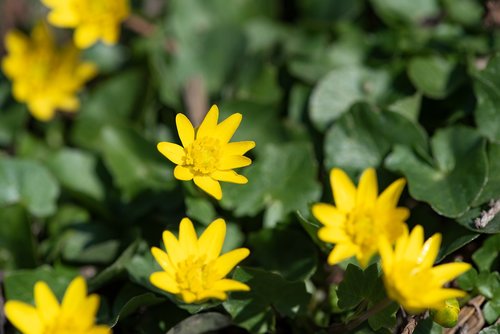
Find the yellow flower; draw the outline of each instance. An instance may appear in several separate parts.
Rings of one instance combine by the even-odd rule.
[[[129,5],[127,0],[41,0],[46,6],[52,9],[48,16],[48,21],[56,27],[75,28],[74,39],[75,44],[80,48],[87,48],[94,44],[100,39],[107,44],[116,44],[119,38],[120,30],[120,23],[128,17],[130,10]]]
[[[183,146],[168,142],[161,142],[156,146],[162,154],[177,165],[174,171],[174,178],[186,181],[193,180],[197,186],[218,200],[222,199],[222,191],[219,181],[230,182],[240,184],[244,184],[248,182],[247,178],[236,173],[232,169],[250,165],[252,161],[243,155],[255,146],[255,142],[247,141],[228,143],[242,120],[242,115],[238,113],[232,115],[218,125],[219,110],[214,104],[199,127],[196,131],[187,117],[182,114],[177,114],[176,123],[179,136]]]
[[[198,239],[192,223],[188,218],[184,218],[180,224],[178,240],[170,231],[164,231],[163,238],[166,252],[154,246],[151,250],[154,257],[164,271],[152,273],[149,280],[153,285],[163,290],[176,295],[186,303],[199,303],[212,298],[222,300],[227,299],[227,291],[247,291],[251,290],[246,284],[230,279],[224,278],[237,264],[249,255],[249,250],[245,248],[236,249],[219,256],[224,242],[226,231],[226,225],[224,219],[218,219],[212,222]]]
[[[31,38],[17,31],[12,31],[7,34],[5,39],[8,55],[2,60],[2,68],[6,76],[13,81],[13,95],[18,101],[27,103],[28,108],[34,117],[42,121],[47,121],[53,118],[56,109],[62,109],[69,112],[76,112],[79,108],[79,101],[76,95],[85,82],[97,74],[97,69],[92,63],[79,61],[79,51],[71,44],[61,48],[57,48],[52,35],[45,25],[39,24],[32,31]]]
[[[61,304],[58,301],[46,283],[42,281],[38,281],[34,287],[34,298],[36,307],[19,301],[11,300],[5,304],[5,315],[14,326],[23,334],[106,334],[111,333],[111,329],[103,325],[95,325],[95,318],[99,305],[99,296],[95,294],[87,295],[87,289],[85,280],[81,277],[76,277],[70,284],[67,289]]]
[[[393,249],[390,242],[384,239],[380,239],[380,252],[384,283],[388,296],[399,303],[408,312],[416,314],[428,309],[440,310],[446,306],[446,300],[465,296],[465,292],[456,289],[442,288],[444,284],[470,269],[470,264],[464,263],[452,263],[444,264],[432,267],[438,253],[441,241],[441,234],[435,234],[424,243],[424,232],[422,226],[416,226],[409,235],[407,227],[397,240]]]
[[[328,258],[328,264],[335,264],[355,255],[362,267],[366,267],[370,259],[377,251],[377,239],[383,236],[393,243],[403,231],[405,226],[404,222],[409,216],[409,209],[396,206],[405,184],[405,179],[399,179],[394,182],[378,197],[377,177],[374,169],[370,168],[364,171],[360,179],[358,189],[354,185],[345,172],[334,167],[330,174],[330,179],[335,205],[320,203],[313,205],[312,210],[313,215],[324,225],[318,232],[318,236],[321,240],[336,244]]]

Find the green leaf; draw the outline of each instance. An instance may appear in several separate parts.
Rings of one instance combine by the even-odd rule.
[[[36,263],[36,258],[34,238],[31,229],[31,225],[24,208],[19,205],[14,205],[0,209],[0,268],[4,269],[23,268],[27,268],[34,267]]]
[[[116,326],[118,322],[120,322],[129,316],[138,309],[164,302],[166,299],[156,296],[155,294],[131,284],[124,284],[114,301],[111,321],[109,321],[110,328]]]
[[[274,229],[266,229],[250,234],[248,242],[249,246],[252,250],[252,258],[258,262],[263,269],[277,272],[283,276],[286,280],[293,281],[301,281],[310,278],[316,269],[317,261],[317,254],[314,244],[303,234],[291,229],[283,229],[278,228]]]
[[[129,128],[112,126],[109,125],[102,128],[100,139],[104,163],[109,169],[117,186],[123,191],[123,196],[127,199],[134,197],[142,191],[151,190],[171,190],[175,186],[172,164],[166,159],[162,158],[161,154],[156,149],[156,145],[148,141],[136,132]]]
[[[300,223],[311,239],[324,253],[328,252],[329,250],[325,243],[319,239],[318,235],[318,231],[322,225],[311,219],[305,217],[303,213],[301,211],[297,211],[297,216]]]
[[[402,98],[396,101],[389,106],[388,105],[388,110],[395,112],[405,117],[415,123],[417,123],[420,112],[421,105],[422,99],[422,95],[418,93]]]
[[[217,214],[213,205],[211,201],[206,198],[202,197],[189,197],[189,196],[185,198],[185,204],[187,209],[186,211],[186,215],[191,218],[204,224],[204,225],[208,225],[216,218]]]
[[[455,89],[460,84],[463,79],[463,74],[457,66],[456,62],[440,56],[434,55],[433,56],[419,57],[414,58],[409,62],[408,69],[408,76],[417,89],[419,89],[425,95],[431,98],[440,99],[445,97]]]
[[[251,291],[247,292],[238,292],[232,293],[229,299],[223,303],[224,308],[232,316],[234,323],[248,330],[253,333],[264,333],[273,330],[272,324],[275,316],[273,310],[275,310],[283,316],[293,318],[298,314],[303,314],[306,310],[310,297],[303,282],[289,282],[284,280],[281,276],[258,269],[245,268],[239,267],[234,271],[233,278],[250,286]]]
[[[467,291],[470,291],[474,289],[477,283],[478,276],[478,272],[473,268],[471,268],[471,269],[461,275],[457,278],[457,282],[460,288]]]
[[[393,145],[400,144],[415,148],[418,152],[427,148],[427,139],[425,133],[420,127],[403,116],[390,111],[380,112],[375,111],[369,106],[365,104],[356,104],[350,111],[342,116],[326,133],[324,146],[325,158],[325,168],[329,170],[334,167],[339,167],[351,171],[360,171],[366,168],[379,166]]]
[[[490,272],[484,271],[480,272],[477,278],[476,285],[477,288],[480,293],[489,299],[492,299],[496,291],[500,290],[500,276],[499,272]]]
[[[476,200],[474,204],[476,205],[480,205],[495,199],[500,199],[500,144],[489,143],[487,151],[488,159],[488,180],[482,191],[480,195]]]
[[[94,263],[107,264],[114,260],[120,247],[119,236],[117,231],[110,227],[100,223],[81,223],[73,226],[67,230],[64,236],[64,242],[62,246],[62,255],[65,260],[82,263]]]
[[[95,276],[90,279],[88,283],[91,290],[94,290],[100,287],[115,278],[123,272],[126,271],[126,267],[127,263],[131,260],[135,252],[139,246],[139,241],[134,241],[136,242],[131,243],[112,264],[101,271]]]
[[[337,292],[339,300],[338,303],[339,307],[345,310],[354,308],[366,299],[372,302],[376,302],[382,298],[384,289],[383,284],[379,276],[379,272],[376,264],[371,265],[363,271],[364,270],[354,264],[349,264],[346,269],[342,282],[339,284]]]
[[[456,219],[459,224],[464,226],[470,230],[475,231],[481,233],[496,233],[500,232],[500,216],[498,213],[492,217],[487,214],[492,209],[488,206],[483,210],[479,207],[475,207],[469,210],[461,216]],[[482,222],[484,219],[484,223]]]
[[[56,200],[59,194],[59,187],[57,182],[44,166],[36,161],[25,159],[8,158],[0,156],[0,207],[3,206],[19,203],[26,207],[31,214],[42,217],[47,216],[55,212],[56,206]]]
[[[21,105],[15,105],[7,109],[0,109],[0,145],[5,146],[9,145],[14,141],[15,137],[19,135],[23,130],[24,125],[28,117],[27,111],[25,107]],[[0,86],[0,91],[4,90]]]
[[[194,330],[200,333],[206,333],[220,330],[225,328],[231,325],[231,319],[227,316],[220,313],[214,312],[205,312],[207,313],[196,314],[189,317],[185,319],[170,329],[166,334],[192,334]]]
[[[250,154],[264,154],[265,149],[269,143],[279,144],[283,142],[287,137],[286,131],[280,120],[280,116],[275,108],[247,101],[227,101],[219,105],[220,113],[220,120],[224,119],[235,113],[242,113],[243,119],[234,136],[231,141],[242,141],[251,140],[256,142],[256,147],[250,151]]]
[[[500,318],[500,290],[497,290],[494,296],[490,301],[486,302],[484,306],[483,307],[483,314],[488,324],[492,324]]]
[[[431,140],[431,147],[434,160],[432,165],[418,156],[407,147],[397,146],[388,157],[385,162],[388,169],[402,172],[408,180],[409,192],[415,199],[424,201],[430,204],[437,213],[450,217],[458,217],[464,214],[478,196],[487,180],[487,163],[484,140],[471,128],[463,127],[449,127],[438,131]]]
[[[282,97],[282,92],[278,82],[278,69],[275,67],[268,64],[263,64],[259,62],[250,62],[250,64],[242,69],[241,76],[239,80],[238,89],[236,93],[236,98],[243,100],[251,101],[255,103],[268,104],[273,104],[279,102]]]
[[[382,328],[393,328],[396,323],[396,313],[400,307],[397,303],[391,303],[390,305],[377,313],[368,318],[368,322],[371,328],[376,331]]]
[[[417,325],[414,331],[413,330],[413,334],[442,334],[443,332],[443,327],[433,321],[431,317],[429,317],[426,319],[420,320]]]
[[[407,1],[391,0],[371,0],[374,9],[377,14],[386,24],[391,25],[398,26],[402,24],[407,24],[416,25],[421,23],[426,19],[433,18],[439,14],[439,6],[436,0]]]
[[[21,270],[6,272],[4,279],[4,286],[6,298],[8,300],[16,300],[28,303],[33,304],[33,292],[34,284],[38,281],[42,281],[46,282],[57,297],[61,300],[70,281],[76,276],[77,272],[74,271],[54,269],[48,266],[43,266],[33,270]]]
[[[491,326],[490,326],[481,330],[478,334],[499,334],[500,332],[500,325],[493,325]]]
[[[482,5],[478,2],[474,0],[444,0],[443,2],[446,12],[450,19],[459,23],[467,26],[480,24],[482,19],[484,10]]]
[[[364,101],[373,103],[380,99],[388,86],[389,82],[389,78],[387,72],[376,70],[370,70],[365,68],[352,66],[333,70],[326,75],[316,86],[313,91],[311,96],[309,114],[313,123],[318,130],[323,131],[329,126],[331,122],[337,119],[351,107],[355,102]]]
[[[500,234],[489,237],[485,242],[484,242],[480,248],[473,253],[472,258],[474,262],[477,266],[480,271],[487,271],[493,269],[492,265],[498,257],[500,253]]]
[[[55,153],[48,158],[47,165],[56,177],[63,187],[77,194],[84,195],[96,200],[102,200],[104,196],[104,191],[103,186],[96,173],[97,159],[92,155],[82,150],[66,148]]]
[[[497,55],[490,60],[486,69],[477,73],[474,77],[474,87],[477,98],[477,106],[474,114],[476,123],[480,132],[491,140],[497,143],[500,143],[500,114],[499,110],[500,102],[500,80],[498,77],[498,73],[500,70],[500,56]]]
[[[129,117],[134,111],[136,102],[142,95],[144,87],[144,75],[140,69],[130,69],[125,71],[121,72],[103,81],[94,87],[88,97],[83,101],[82,110],[77,122],[82,118],[90,118],[92,117],[101,121],[114,121]],[[90,140],[93,138],[87,138]]]
[[[286,214],[298,210],[308,210],[308,204],[317,201],[320,195],[320,186],[316,180],[317,166],[311,146],[306,143],[298,142],[279,145],[267,145],[263,150],[262,159],[255,161],[252,166],[245,168],[243,174],[248,177],[249,183],[244,186],[239,185],[223,184],[223,190],[224,196],[220,204],[225,208],[234,210],[235,215],[239,216],[248,215],[255,215],[264,208],[270,210],[277,205],[281,208],[278,215],[264,223],[268,226],[273,226],[275,222],[283,219]]]

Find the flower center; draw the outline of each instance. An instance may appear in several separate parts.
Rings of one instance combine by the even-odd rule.
[[[190,167],[195,175],[208,175],[215,171],[221,155],[221,146],[219,140],[211,137],[202,137],[204,138],[197,139],[191,144],[185,148],[186,155],[184,158],[183,165]]]
[[[375,251],[377,246],[377,239],[376,232],[372,215],[370,212],[354,211],[349,214],[346,226],[346,230],[347,234],[351,237],[352,242],[357,245],[361,248],[363,252],[368,252]]]
[[[212,271],[210,264],[206,264],[204,256],[198,257],[190,256],[185,260],[177,264],[178,268],[175,278],[181,290],[188,291],[197,294],[208,289],[211,282]]]

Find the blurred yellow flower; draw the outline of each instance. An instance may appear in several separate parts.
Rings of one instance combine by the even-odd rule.
[[[42,121],[47,121],[53,118],[57,108],[70,112],[76,112],[79,108],[79,101],[76,95],[84,83],[96,75],[97,69],[92,63],[80,61],[78,49],[70,44],[61,49],[57,47],[49,30],[44,24],[36,25],[31,34],[31,38],[17,31],[12,31],[7,34],[5,40],[8,54],[2,61],[2,68],[5,74],[13,82],[13,95],[18,101],[26,103],[31,114],[36,118]]]
[[[422,226],[416,226],[409,235],[407,227],[397,240],[393,249],[390,242],[385,239],[380,239],[379,244],[384,283],[388,296],[399,303],[404,309],[413,314],[419,313],[427,309],[441,310],[445,307],[447,299],[463,297],[466,293],[460,290],[442,287],[443,285],[471,268],[469,263],[452,263],[444,264],[432,267],[438,253],[441,241],[441,234],[435,234],[424,243],[424,232]]]
[[[56,27],[75,28],[74,39],[75,44],[80,48],[87,48],[94,44],[100,39],[107,44],[116,44],[119,38],[120,32],[120,23],[129,16],[130,8],[127,0],[41,0],[45,5],[51,9],[51,11],[48,16],[48,21]]]
[[[252,161],[243,155],[255,146],[255,142],[247,141],[228,143],[242,120],[242,115],[238,113],[232,115],[218,125],[219,110],[215,104],[208,112],[199,128],[195,130],[188,118],[182,114],[177,114],[176,123],[179,136],[183,146],[168,142],[161,142],[156,146],[162,154],[177,165],[174,171],[174,177],[180,180],[188,181],[193,180],[197,186],[218,200],[222,199],[222,191],[219,181],[230,182],[240,184],[244,184],[248,182],[247,178],[236,173],[232,169],[250,165]]]
[[[87,289],[85,280],[81,277],[76,277],[70,284],[67,289],[61,304],[58,301],[46,283],[42,281],[38,281],[34,287],[34,299],[36,307],[16,300],[9,300],[5,305],[5,314],[9,321],[23,334],[107,334],[112,332],[110,328],[104,325],[95,325],[95,318],[99,305],[99,296],[95,294],[87,295]]]
[[[376,173],[373,168],[366,169],[362,175],[357,189],[344,171],[334,168],[330,174],[330,179],[335,205],[320,203],[313,205],[312,210],[313,215],[324,225],[318,232],[318,236],[321,240],[336,244],[328,258],[328,264],[335,264],[355,255],[361,266],[366,267],[370,259],[377,251],[377,243],[379,237],[386,237],[390,242],[394,242],[403,231],[405,227],[405,221],[409,216],[409,209],[396,206],[405,184],[405,179],[399,179],[394,182],[379,196]]]
[[[186,303],[199,303],[211,299],[226,300],[228,291],[250,291],[249,287],[245,284],[225,277],[237,264],[249,255],[249,250],[245,248],[239,248],[226,253],[220,256],[226,233],[226,225],[224,219],[218,219],[212,222],[198,239],[192,223],[188,218],[184,218],[180,224],[178,240],[170,231],[164,231],[163,238],[166,252],[156,247],[151,248],[152,254],[164,271],[152,273],[149,279],[153,285],[165,291],[176,295]]]

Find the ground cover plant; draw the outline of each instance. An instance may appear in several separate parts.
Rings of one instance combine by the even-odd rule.
[[[500,1],[459,0],[396,1],[392,0],[1,0],[0,15],[0,334],[167,333],[499,333],[500,329],[500,40]]]

